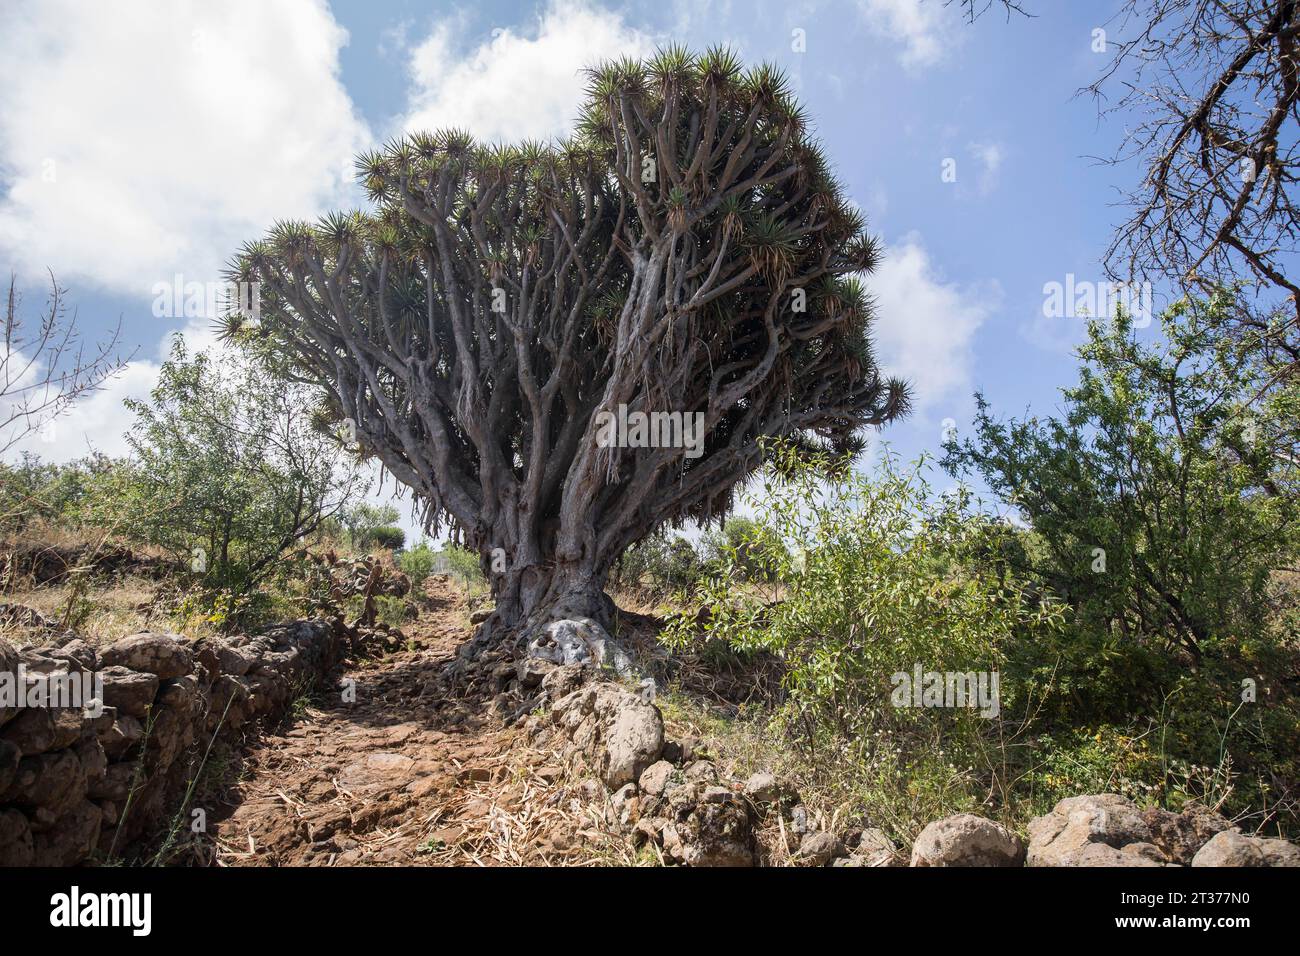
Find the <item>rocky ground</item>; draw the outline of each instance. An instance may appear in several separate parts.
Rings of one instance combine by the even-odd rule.
[[[211,819],[216,862],[221,865],[499,865],[613,862],[622,843],[606,831],[594,781],[571,782],[554,750],[530,743],[519,723],[508,726],[491,677],[482,666],[465,680],[454,697],[444,694],[457,649],[470,635],[460,592],[435,578],[419,619],[403,629],[409,645],[382,658],[363,660],[339,676],[337,686],[318,695],[304,713],[286,729],[265,735],[245,757],[240,778],[227,788]]]
[[[449,580],[434,577],[418,602],[419,615],[399,632],[326,620],[289,622],[253,635],[196,639],[143,631],[96,650],[75,639],[45,648],[0,644],[0,672],[22,665],[39,674],[94,672],[105,681],[102,715],[37,707],[0,709],[0,865],[73,865],[84,862],[277,866],[678,864],[692,866],[796,865],[849,867],[940,866],[1300,866],[1300,849],[1284,840],[1253,838],[1206,809],[1144,810],[1114,793],[1074,796],[1029,823],[1025,837],[978,815],[960,814],[928,823],[909,847],[897,846],[882,829],[830,823],[804,806],[795,787],[765,771],[735,780],[689,737],[676,738],[656,703],[656,682],[642,675],[643,641],[624,640],[616,657],[599,625],[584,619],[557,621],[526,648],[476,648],[464,596]]]

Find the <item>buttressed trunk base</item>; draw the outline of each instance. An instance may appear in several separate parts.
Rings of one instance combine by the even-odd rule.
[[[607,639],[614,617],[615,605],[603,590],[604,578],[591,568],[575,565],[553,566],[503,571],[492,576],[495,609],[478,634],[476,643],[486,645],[512,638],[521,644],[534,642],[556,621],[589,621],[604,632],[600,637]]]

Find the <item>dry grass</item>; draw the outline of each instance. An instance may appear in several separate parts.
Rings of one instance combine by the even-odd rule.
[[[93,647],[107,644],[125,635],[153,627],[170,626],[170,622],[160,619],[153,605],[158,588],[157,582],[133,576],[128,576],[120,580],[105,584],[80,582],[75,579],[61,584],[16,591],[3,595],[3,601],[33,608],[58,623],[62,629],[72,628]],[[32,641],[32,636],[15,633],[11,639],[26,643]]]

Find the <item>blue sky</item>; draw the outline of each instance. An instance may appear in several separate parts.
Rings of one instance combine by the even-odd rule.
[[[972,26],[938,0],[859,0],[855,2],[660,2],[609,4],[564,0],[458,3],[358,0],[258,0],[146,3],[52,1],[23,7],[6,3],[0,56],[0,264],[17,274],[32,315],[44,297],[45,268],[55,271],[89,336],[122,320],[128,346],[138,350],[127,372],[61,422],[50,441],[35,436],[24,446],[52,460],[77,457],[92,447],[119,454],[130,419],[121,398],[148,392],[168,334],[180,329],[199,348],[211,341],[204,318],[153,314],[157,283],[216,281],[227,256],[278,218],[310,216],[363,202],[350,179],[354,152],[407,128],[457,124],[491,140],[558,136],[577,112],[583,64],[676,41],[695,48],[730,43],[750,62],[773,60],[789,70],[848,189],[887,244],[886,262],[869,283],[879,305],[877,336],[882,365],[914,381],[916,413],[883,436],[904,456],[938,448],[946,419],[966,428],[978,388],[1004,413],[1051,410],[1076,369],[1069,350],[1082,337],[1083,319],[1042,316],[1045,283],[1103,279],[1098,261],[1123,210],[1115,205],[1136,169],[1098,164],[1123,137],[1122,117],[1100,120],[1095,102],[1075,92],[1098,77],[1108,58],[1094,51],[1096,29],[1109,29],[1118,1],[1027,0],[1031,18],[1007,17],[994,8]]]

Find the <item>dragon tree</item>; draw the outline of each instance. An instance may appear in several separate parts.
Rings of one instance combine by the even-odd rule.
[[[414,492],[429,534],[447,532],[480,555],[497,604],[485,633],[526,630],[563,618],[584,617],[609,624],[605,577],[624,550],[662,526],[719,519],[731,509],[737,487],[763,464],[765,437],[849,457],[862,448],[861,431],[907,412],[905,383],[882,377],[870,349],[871,306],[859,277],[876,267],[880,251],[859,210],[847,198],[780,71],[765,65],[746,71],[730,51],[716,48],[699,57],[672,47],[646,61],[620,60],[592,69],[581,117],[571,138],[554,144],[482,145],[460,130],[411,134],[357,159],[371,209],[276,225],[265,239],[245,246],[230,269],[232,281],[261,283],[257,331],[295,378],[318,385],[333,421],[349,422],[362,449]],[[699,446],[600,441],[600,415],[628,414],[681,413],[703,427]]]

